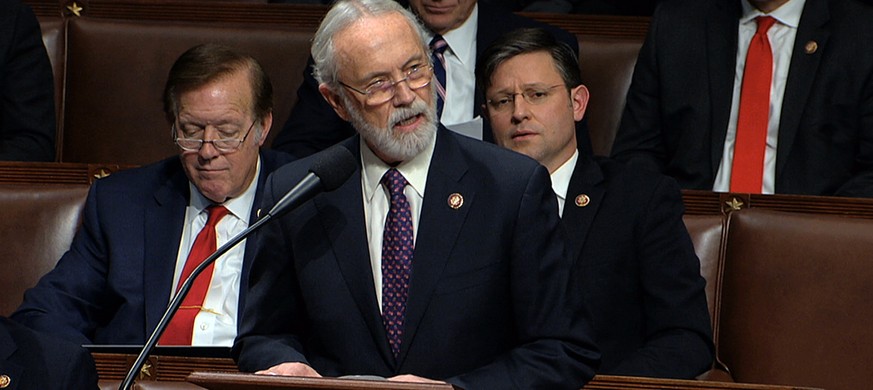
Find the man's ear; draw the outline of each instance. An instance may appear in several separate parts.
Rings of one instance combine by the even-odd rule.
[[[321,83],[319,86],[319,91],[326,101],[328,102],[338,115],[341,118],[346,121],[349,121],[349,116],[347,111],[343,105],[342,100],[339,95],[332,90],[326,83]]]
[[[273,118],[272,112],[268,112],[264,117],[261,124],[262,126],[261,136],[258,142],[258,147],[263,146],[268,136],[271,129]]]
[[[572,107],[574,116],[574,120],[578,122],[583,118],[586,110],[589,99],[589,93],[588,88],[581,84],[580,85],[570,90],[570,95]]]

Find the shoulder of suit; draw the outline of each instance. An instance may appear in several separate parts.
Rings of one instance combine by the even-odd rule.
[[[650,188],[654,188],[666,182],[673,181],[673,179],[663,174],[643,169],[629,167],[625,164],[607,157],[599,157],[594,157],[595,163],[599,166],[607,183],[624,185],[634,189],[636,191],[649,192]]]

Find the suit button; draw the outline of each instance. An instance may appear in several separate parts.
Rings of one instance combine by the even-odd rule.
[[[7,388],[11,383],[11,378],[7,375],[3,374],[5,375],[0,375],[0,388]]]
[[[210,327],[209,326],[207,323],[201,323],[200,328],[200,329],[205,331],[206,330]]]

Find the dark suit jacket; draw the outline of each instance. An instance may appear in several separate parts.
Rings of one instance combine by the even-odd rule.
[[[83,224],[74,239],[70,249],[59,261],[57,266],[25,293],[24,301],[12,317],[19,322],[35,329],[62,336],[81,344],[143,344],[159,321],[168,305],[185,212],[189,199],[189,182],[178,157],[172,157],[146,167],[118,172],[93,184],[84,207]],[[259,205],[262,188],[268,174],[291,159],[283,153],[269,151],[261,153],[262,161],[255,206]],[[241,280],[246,281],[254,250],[254,240],[247,240]],[[240,316],[246,288],[243,281],[240,294]],[[257,220],[257,207],[253,207],[251,221]]]
[[[741,13],[739,0],[679,0],[663,2],[653,18],[649,33],[639,55],[620,128],[613,147],[613,156],[619,160],[657,170],[676,178],[682,188],[711,189],[721,160],[729,118],[736,62],[738,21]],[[823,195],[873,196],[873,22],[873,8],[851,0],[807,0],[797,33],[784,98],[778,136],[775,192],[780,193]],[[808,42],[816,42],[818,50],[808,55],[805,49]]]
[[[437,136],[415,247],[405,330],[398,362],[391,354],[377,302],[370,263],[364,219],[360,170],[335,192],[322,194],[261,232],[259,251],[252,268],[246,312],[232,352],[242,371],[264,369],[283,362],[306,362],[325,376],[365,374],[387,377],[407,373],[449,381],[465,388],[578,388],[592,377],[599,356],[590,337],[589,321],[582,308],[570,305],[566,285],[569,263],[555,211],[556,204],[545,169],[526,157],[441,129]],[[306,173],[309,159],[280,169],[268,180],[264,207],[270,204]],[[463,206],[453,210],[446,201],[453,192],[463,196]],[[359,157],[358,137],[353,137],[342,144]]]
[[[701,276],[699,262],[682,219],[683,207],[680,192],[675,182],[670,178],[643,170],[633,169],[609,159],[589,156],[581,153],[569,184],[562,222],[567,231],[574,259],[574,282],[591,313],[598,342],[602,355],[601,374],[681,378],[692,378],[710,368],[714,353],[710,320],[705,293],[705,281]],[[590,202],[584,207],[576,206],[574,199],[581,194],[589,195]]]
[[[16,0],[0,1],[0,160],[37,161],[53,161],[55,157],[56,119],[52,68],[45,48],[37,19],[30,8]]]
[[[327,148],[355,134],[354,128],[347,122],[342,120],[324,99],[318,90],[318,83],[312,75],[313,61],[311,55],[304,71],[303,82],[297,92],[297,102],[283,128],[272,142],[271,148],[284,151],[298,157],[304,157]],[[578,44],[575,36],[561,29],[508,12],[499,7],[484,3],[479,3],[479,16],[477,34],[477,58],[488,45],[502,35],[518,28],[533,27],[543,28],[554,34],[557,39],[569,45],[574,51],[578,51]],[[484,101],[484,94],[477,85],[474,98],[474,116],[482,116],[481,108]],[[483,128],[483,136],[486,141],[494,141],[490,128]],[[587,134],[587,127],[580,127],[580,132],[584,132],[583,140],[589,145],[586,150],[590,150],[590,139]]]
[[[82,347],[61,339],[38,333],[5,318],[0,318],[0,375],[7,376],[10,380],[6,390],[38,390],[97,389],[97,372],[91,355]]]

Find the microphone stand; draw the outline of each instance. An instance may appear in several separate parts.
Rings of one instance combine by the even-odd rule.
[[[130,389],[137,374],[141,369],[145,362],[149,354],[154,348],[172,318],[178,310],[182,302],[192,286],[195,279],[207,267],[217,259],[273,218],[273,213],[271,212],[232,238],[218,249],[195,268],[190,275],[184,282],[177,293],[171,301],[166,311],[140,352],[127,374],[124,380],[119,387],[119,390],[128,390]]]

